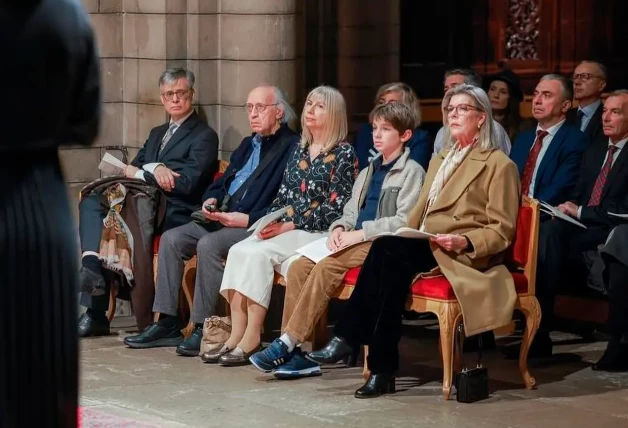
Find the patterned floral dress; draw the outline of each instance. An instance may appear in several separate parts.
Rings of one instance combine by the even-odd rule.
[[[296,228],[308,231],[326,231],[335,220],[341,217],[344,205],[351,196],[352,187],[359,171],[357,159],[352,145],[343,141],[327,153],[321,153],[311,162],[308,148],[297,148],[288,162],[281,185],[276,198],[269,208],[269,213],[289,205],[293,206],[280,221],[294,222]]]

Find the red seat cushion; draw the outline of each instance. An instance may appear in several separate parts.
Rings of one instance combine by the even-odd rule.
[[[156,254],[158,253],[160,241],[161,235],[156,235],[153,240],[153,250],[154,254]]]
[[[448,280],[443,276],[439,276],[432,278],[420,279],[413,284],[411,290],[413,295],[443,300],[455,300],[456,298],[452,287]],[[515,289],[518,294],[523,294],[528,292],[528,283],[527,279],[523,273],[512,273],[515,284]],[[357,282],[357,280],[361,267],[357,267],[349,270],[346,274],[344,280],[344,285],[354,286]]]
[[[532,208],[528,206],[520,207],[518,215],[515,236],[513,241],[506,254],[506,260],[514,262],[519,267],[524,267],[528,261],[528,250],[531,236],[530,229],[534,212]]]
[[[224,174],[224,172],[216,172],[213,177],[213,182],[215,182],[221,178]]]

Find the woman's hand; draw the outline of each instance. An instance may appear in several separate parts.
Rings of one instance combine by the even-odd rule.
[[[355,231],[341,233],[339,237],[340,248],[344,248],[350,245],[364,241],[365,236],[363,230],[353,230]]]
[[[448,251],[455,251],[455,252],[463,250],[467,248],[468,244],[467,240],[464,236],[455,234],[437,234],[436,238],[429,239],[444,249]]]
[[[340,249],[341,247],[340,240],[340,236],[344,231],[344,227],[340,226],[334,229],[329,237],[327,241],[327,245],[328,249],[332,251],[336,251]]]
[[[265,240],[272,238],[282,233],[290,231],[295,229],[295,226],[293,222],[277,222],[269,225],[264,228],[259,232],[258,237]]]

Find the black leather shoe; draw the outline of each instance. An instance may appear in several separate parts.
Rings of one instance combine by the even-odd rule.
[[[106,294],[106,285],[104,277],[99,273],[93,271],[83,266],[81,266],[79,273],[80,277],[81,291],[88,293],[93,296],[100,296]]]
[[[106,336],[110,334],[110,325],[109,321],[103,313],[102,316],[96,315],[88,311],[79,318],[78,325],[78,334],[81,338],[85,337]]]
[[[628,371],[628,343],[621,343],[621,341],[617,339],[612,339],[608,344],[606,350],[600,360],[592,366],[592,370],[596,371],[619,372]]]
[[[159,347],[176,347],[180,345],[183,339],[183,335],[176,325],[169,327],[163,325],[158,322],[153,322],[138,335],[126,337],[123,342],[130,348],[141,349]]]
[[[384,394],[390,394],[395,392],[395,377],[392,375],[379,373],[381,374],[371,374],[369,378],[365,384],[355,392],[354,397],[360,399],[373,398],[378,397]]]
[[[537,333],[530,347],[528,358],[533,359],[551,358],[553,353],[553,345],[549,333]],[[519,359],[521,344],[510,345],[503,348],[503,352],[506,359],[516,360]]]
[[[348,343],[346,340],[335,335],[326,346],[320,350],[311,352],[306,354],[306,358],[319,364],[333,364],[350,356],[355,355],[353,348]]]
[[[183,356],[189,356],[193,357],[199,355],[202,338],[203,334],[202,327],[196,327],[190,336],[181,343],[176,349],[176,353]]]

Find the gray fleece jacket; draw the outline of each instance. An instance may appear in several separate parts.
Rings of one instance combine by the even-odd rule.
[[[407,147],[385,177],[382,185],[376,217],[374,221],[364,221],[362,225],[366,239],[383,232],[393,232],[407,225],[407,216],[417,201],[424,181],[425,171],[418,163],[409,158],[410,151]],[[354,230],[360,210],[366,197],[373,173],[373,163],[372,160],[368,167],[361,171],[353,186],[351,199],[345,203],[342,217],[330,225],[330,232],[337,227],[342,226],[346,232]]]

